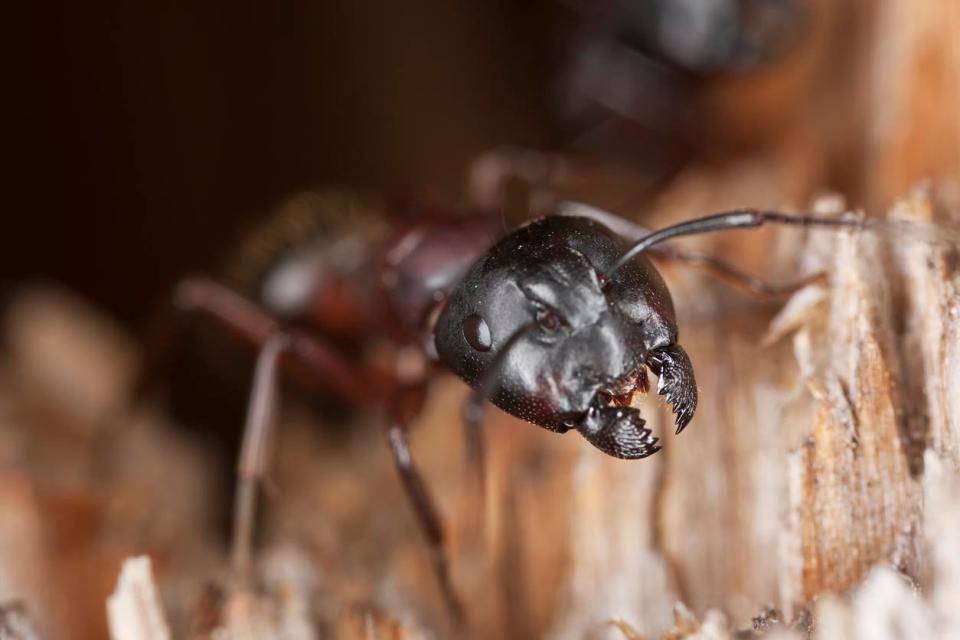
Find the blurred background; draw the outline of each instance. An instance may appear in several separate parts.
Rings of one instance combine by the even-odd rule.
[[[362,2],[205,3],[103,2],[84,5],[15,3],[4,10],[7,130],[7,227],[0,271],[8,283],[47,277],[91,298],[129,326],[143,322],[182,273],[216,267],[250,221],[265,214],[293,192],[322,183],[364,187],[399,196],[461,198],[466,164],[478,153],[502,142],[537,146],[550,140],[550,123],[542,118],[558,34],[559,8],[548,2]]]
[[[6,123],[8,226],[0,271],[8,283],[48,278],[91,298],[130,327],[139,325],[183,272],[214,268],[245,227],[291,193],[321,183],[370,188],[393,197],[432,198],[454,203],[464,198],[465,170],[478,153],[505,144],[562,150],[578,149],[651,168],[666,177],[693,151],[719,156],[777,138],[819,91],[825,109],[855,106],[821,90],[835,81],[854,84],[859,40],[869,36],[855,27],[869,16],[869,2],[838,7],[815,0],[607,1],[455,2],[424,0],[412,3],[365,2],[204,3],[197,5],[142,2],[49,6],[20,3],[5,8]]]

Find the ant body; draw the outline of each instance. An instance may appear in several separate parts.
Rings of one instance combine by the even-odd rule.
[[[552,88],[552,106],[558,125],[568,144],[591,155],[640,164],[654,178],[665,178],[673,165],[685,163],[691,154],[708,150],[709,133],[702,125],[713,118],[710,96],[711,88],[727,79],[769,70],[805,41],[817,8],[795,0],[723,0],[703,2],[684,0],[650,0],[640,3],[615,0],[561,3],[564,17],[571,26]]]
[[[386,435],[399,475],[431,550],[436,573],[448,607],[457,619],[463,615],[450,580],[440,519],[409,451],[408,430],[421,408],[429,380],[445,367],[474,387],[466,412],[468,464],[482,487],[483,449],[479,431],[482,404],[488,399],[508,413],[557,433],[575,430],[606,455],[635,460],[656,453],[660,446],[630,401],[635,391],[648,391],[647,369],[658,377],[657,389],[672,407],[678,434],[692,421],[697,405],[697,390],[692,363],[678,342],[678,329],[670,292],[647,255],[705,265],[719,275],[760,295],[786,294],[810,282],[810,278],[776,288],[741,273],[720,260],[659,244],[680,236],[773,224],[847,228],[867,228],[870,221],[800,216],[746,209],[695,219],[652,233],[617,216],[581,204],[525,224],[504,235],[500,216],[423,213],[389,224],[379,240],[351,245],[349,260],[320,263],[310,250],[291,251],[277,260],[263,281],[257,303],[209,279],[183,281],[174,295],[174,322],[188,315],[202,315],[222,325],[231,335],[259,350],[238,467],[239,479],[235,506],[232,561],[241,583],[249,577],[256,494],[262,477],[280,370],[314,387],[326,389],[358,407],[369,407],[371,397],[381,399],[386,419]],[[346,331],[367,338],[384,339],[396,347],[388,369],[344,355],[329,336]]]

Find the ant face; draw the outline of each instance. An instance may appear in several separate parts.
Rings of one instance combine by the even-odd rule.
[[[617,271],[610,281],[604,274],[624,251],[624,242],[606,227],[590,219],[554,215],[534,221],[504,238],[476,263],[450,298],[435,327],[436,345],[441,361],[474,387],[491,365],[497,369],[489,390],[492,402],[509,413],[557,432],[580,427],[590,413],[609,411],[642,426],[637,409],[610,406],[627,404],[635,390],[646,390],[646,371],[651,353],[675,344],[677,332],[672,302],[663,280],[646,258],[638,257]]]

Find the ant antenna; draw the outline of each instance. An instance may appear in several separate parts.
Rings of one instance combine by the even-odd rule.
[[[790,215],[779,212],[746,208],[711,215],[681,223],[650,233],[636,242],[619,258],[605,275],[609,277],[635,257],[649,248],[664,241],[683,236],[735,229],[754,228],[770,223],[806,227],[841,228],[888,232],[912,236],[917,239],[929,242],[945,242],[956,245],[960,243],[960,233],[956,229],[907,220],[832,218],[810,215]]]
[[[841,218],[831,218],[812,216],[794,216],[772,211],[764,211],[753,209],[739,209],[715,214],[670,226],[645,236],[632,245],[614,264],[606,275],[609,277],[635,257],[649,248],[664,241],[678,237],[726,230],[759,227],[767,223],[772,223],[796,226],[865,229],[877,226],[877,220],[856,220]]]

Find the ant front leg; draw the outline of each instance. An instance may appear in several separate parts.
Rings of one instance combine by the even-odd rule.
[[[465,462],[465,483],[462,525],[468,547],[477,548],[482,544],[485,535],[486,523],[486,446],[483,424],[485,413],[483,402],[474,397],[465,404],[463,415]]]
[[[445,602],[455,623],[461,626],[465,621],[465,613],[453,585],[450,573],[450,565],[444,542],[444,532],[437,509],[424,481],[413,460],[410,450],[408,436],[410,422],[419,412],[426,392],[423,383],[399,388],[388,408],[386,433],[391,452],[404,489],[429,547],[436,576]]]
[[[474,548],[484,539],[486,523],[486,450],[483,423],[485,415],[485,404],[490,395],[511,348],[526,335],[537,327],[537,323],[530,323],[515,331],[505,342],[488,366],[478,381],[464,407],[463,416],[465,435],[466,478],[464,530],[467,536],[474,536],[470,542]]]

